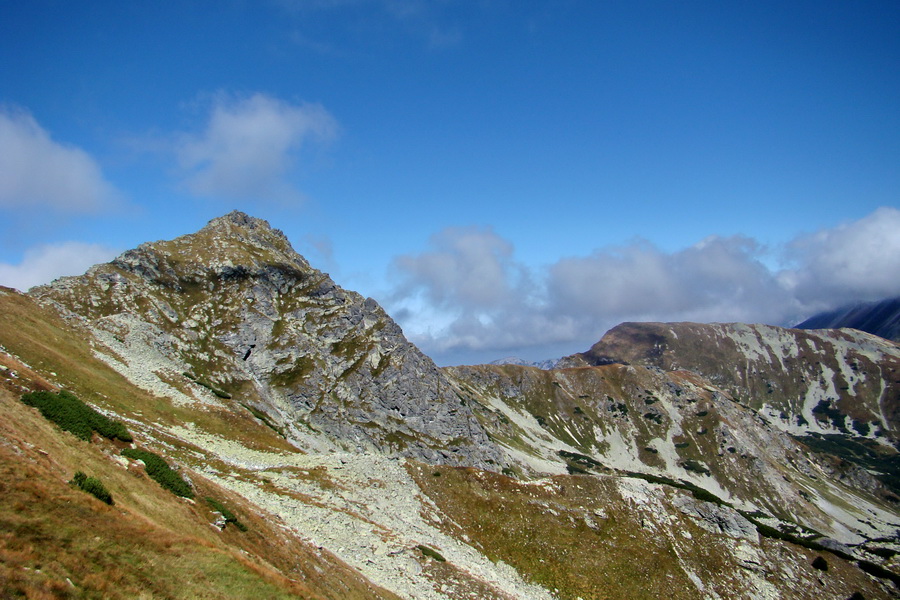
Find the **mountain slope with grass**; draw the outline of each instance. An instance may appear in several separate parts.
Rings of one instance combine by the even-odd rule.
[[[257,446],[284,451],[283,441],[249,418],[177,409],[138,388],[95,358],[82,336],[63,321],[13,290],[1,289],[0,300],[0,410],[4,416],[0,421],[0,596],[7,598],[243,598],[264,596],[274,598],[397,598],[372,584],[333,555],[283,531],[276,519],[187,466],[183,460],[186,447],[160,434],[164,425],[192,420],[229,426],[235,439],[253,440]],[[130,443],[93,432],[84,439],[43,416],[40,410],[23,402],[22,395],[72,389],[69,395],[88,400],[100,414],[111,415],[135,437]],[[144,466],[121,455],[134,442],[163,454],[191,482],[192,502],[172,493],[149,477]],[[111,495],[111,505],[70,483],[79,471],[99,481]],[[222,523],[221,512],[205,500],[209,498],[239,517],[247,531]]]
[[[619,359],[605,363],[574,356],[552,371],[517,365],[438,368],[412,345],[377,304],[338,287],[294,252],[282,234],[263,221],[234,212],[185,237],[143,245],[105,265],[24,294],[0,290],[0,407],[9,418],[0,420],[0,596],[42,598],[119,597],[504,599],[657,598],[893,598],[898,592],[900,515],[882,464],[847,461],[829,447],[813,449],[794,430],[769,417],[755,387],[741,397],[740,381],[717,378],[714,370]],[[857,361],[854,390],[879,427],[862,436],[848,416],[844,428],[887,452],[893,429],[888,403],[870,397],[877,367],[887,383],[894,355],[846,340],[833,347],[839,362]],[[828,416],[811,433],[839,431]]]

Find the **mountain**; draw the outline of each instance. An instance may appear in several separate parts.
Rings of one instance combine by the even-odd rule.
[[[801,524],[842,542],[858,544],[896,531],[896,505],[900,501],[898,441],[900,350],[895,344],[858,332],[804,332],[757,325],[725,325],[629,323],[616,327],[587,352],[563,359],[556,370],[482,366],[450,368],[462,394],[483,407],[482,416],[496,439],[535,472],[567,470],[641,475],[689,483],[744,511],[760,512],[786,523]]]
[[[832,311],[817,314],[797,325],[797,329],[805,329],[852,328],[879,336],[900,343],[900,298],[891,298],[876,302],[860,303],[848,306]]]
[[[513,364],[439,368],[410,343],[378,303],[341,288],[295,253],[281,231],[242,213],[231,213],[184,237],[141,245],[111,262],[24,293],[0,289],[0,565],[0,597],[333,598],[774,598],[895,598],[900,588],[900,499],[897,488],[898,346],[864,333],[800,331],[747,325],[623,324],[586,352],[565,358],[552,371]],[[73,395],[88,408],[42,411],[25,402],[37,390],[62,403]],[[104,484],[114,504],[77,489],[77,470]],[[84,421],[98,430],[77,437],[47,419]]]
[[[515,356],[511,356],[492,361],[488,364],[497,366],[510,365],[527,366],[536,367],[542,369],[553,369],[559,361],[559,359],[547,359],[540,361],[529,361]]]
[[[668,372],[685,370],[699,374],[727,392],[734,400],[764,415],[778,428],[794,433],[854,432],[864,437],[882,436],[893,443],[900,437],[900,346],[869,334],[851,330],[793,330],[764,325],[674,323],[624,323],[612,329],[588,351],[565,360],[570,365],[638,364],[662,369]]]
[[[343,290],[294,251],[283,233],[260,220],[235,212],[214,220],[197,233],[170,241],[145,244],[79,277],[66,278],[30,291],[37,301],[79,321],[110,350],[107,361],[120,372],[131,375],[137,362],[145,372],[134,376],[150,390],[185,403],[197,402],[196,391],[204,384],[224,395],[241,397],[250,410],[260,410],[305,450],[392,451],[434,462],[483,466],[498,463],[500,456],[466,406],[462,405],[435,364],[405,339],[399,327],[374,300]],[[147,365],[153,365],[152,377],[146,377]]]

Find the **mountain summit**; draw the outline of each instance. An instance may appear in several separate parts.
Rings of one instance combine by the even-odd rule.
[[[124,372],[133,374],[138,365],[153,364],[156,380],[144,378],[155,391],[164,390],[189,403],[199,381],[228,396],[239,395],[253,408],[264,412],[302,448],[395,453],[425,460],[500,468],[500,453],[434,363],[406,340],[399,327],[374,300],[343,290],[294,251],[284,234],[264,221],[236,211],[211,221],[196,233],[172,240],[143,244],[106,264],[95,266],[82,276],[65,278],[30,291],[38,300],[80,320],[116,354],[109,363]]]

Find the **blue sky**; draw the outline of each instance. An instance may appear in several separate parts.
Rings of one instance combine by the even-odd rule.
[[[609,2],[578,0],[297,0],[145,2],[125,1],[0,0],[0,284],[22,289],[86,269],[140,243],[189,233],[234,208],[265,219],[286,232],[297,250],[344,287],[378,299],[418,344],[441,364],[484,361],[511,354],[536,359],[582,351],[621,320],[747,321],[789,324],[825,307],[900,294],[900,4],[896,2]]]

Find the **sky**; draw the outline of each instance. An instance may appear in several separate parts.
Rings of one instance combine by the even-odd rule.
[[[179,2],[0,0],[0,285],[22,289],[83,271],[145,241],[169,239],[198,230],[210,220],[237,208],[284,230],[298,252],[343,287],[377,299],[417,345],[440,364],[477,363],[513,355],[534,361],[584,351],[620,321],[735,321],[791,325],[821,310],[900,294],[900,3],[871,1],[333,0],[183,0]]]

